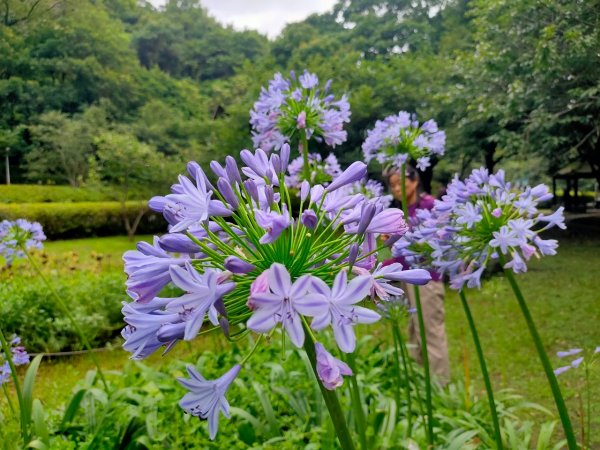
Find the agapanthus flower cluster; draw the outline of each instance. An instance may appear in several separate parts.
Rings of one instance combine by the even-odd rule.
[[[3,220],[0,224],[0,255],[6,260],[7,264],[11,264],[14,259],[25,256],[24,251],[34,249],[43,249],[43,242],[46,238],[41,225],[36,222],[30,222],[24,219],[18,219],[14,221]]]
[[[538,212],[538,205],[551,199],[552,195],[544,184],[517,190],[505,178],[504,170],[491,175],[484,167],[473,171],[465,181],[456,178],[447,186],[447,193],[441,201],[437,201],[432,211],[420,211],[418,215],[419,223],[407,236],[394,244],[393,252],[394,256],[401,256],[418,265],[422,265],[424,256],[430,259],[424,263],[440,272],[448,274],[452,288],[461,289],[465,284],[469,287],[480,287],[480,279],[489,262],[495,260],[503,263],[503,267],[518,273],[527,271],[527,262],[532,256],[555,255],[558,244],[556,240],[541,238],[540,233],[554,226],[565,229],[563,207],[548,215]]]
[[[317,153],[310,153],[308,156],[310,177],[308,181],[312,184],[319,184],[326,186],[336,177],[342,173],[341,167],[335,155],[331,153],[324,159]],[[300,189],[303,179],[303,172],[304,164],[303,157],[299,156],[290,162],[288,168],[288,175],[285,176],[286,185],[291,188]]]
[[[574,348],[564,351],[559,351],[556,355],[560,358],[572,357],[577,356],[576,358],[571,361],[568,365],[562,366],[554,370],[555,375],[559,375],[573,368],[578,368],[585,361],[587,357],[587,364],[592,364],[599,360],[600,356],[600,346],[596,347],[594,351],[590,351],[588,355],[584,355],[586,354],[582,348]]]
[[[30,360],[28,354],[23,346],[22,347],[20,337],[13,335],[13,336],[9,343],[10,346],[11,358],[15,366],[28,364]],[[11,376],[11,369],[4,353],[0,351],[0,386],[10,380]]]
[[[301,348],[307,338],[316,343],[317,371],[325,387],[330,390],[340,385],[350,369],[325,349],[317,337],[320,330],[331,329],[341,352],[353,352],[356,344],[354,325],[376,322],[381,316],[362,302],[365,298],[384,299],[398,291],[390,281],[402,281],[424,284],[431,278],[425,270],[403,270],[399,263],[383,268],[376,266],[376,237],[382,233],[397,237],[407,231],[401,210],[384,207],[379,198],[370,199],[361,194],[346,194],[345,187],[365,177],[367,165],[357,161],[326,185],[301,182],[299,211],[293,217],[290,191],[286,183],[290,146],[284,143],[280,153],[267,154],[262,150],[240,152],[244,166],[239,170],[235,159],[229,155],[223,165],[213,161],[210,166],[218,181],[212,183],[198,163],[188,163],[189,177],[181,176],[168,195],[151,199],[150,207],[162,213],[169,224],[169,233],[124,255],[128,292],[134,301],[123,306],[126,326],[122,333],[126,341],[124,346],[136,358],[143,358],[162,348],[167,351],[180,341],[191,341],[201,334],[221,330],[229,339],[252,331],[260,336],[281,328],[293,345]],[[187,369],[191,378],[179,380],[190,391],[179,404],[190,414],[208,420],[211,438],[215,435],[220,412],[228,415],[229,407],[224,394],[245,363],[245,359],[217,380],[206,380],[192,367]],[[177,286],[184,293],[178,297],[160,296],[166,285]]]
[[[348,185],[347,190],[348,194],[361,194],[368,198],[374,199],[375,198],[379,198],[381,203],[386,207],[390,206],[393,198],[391,195],[385,194],[385,187],[381,182],[370,179],[364,179]]]
[[[253,143],[265,151],[279,150],[285,142],[301,142],[305,139],[313,139],[319,142],[323,141],[329,146],[334,147],[344,142],[347,138],[347,132],[343,129],[344,123],[348,123],[350,119],[350,107],[345,94],[338,101],[330,92],[331,80],[327,81],[323,87],[319,87],[319,81],[317,76],[306,71],[297,77],[292,70],[289,80],[277,72],[266,88],[262,88],[259,98],[250,112],[252,129]]]
[[[364,159],[368,163],[375,158],[380,164],[401,167],[411,159],[415,161],[418,169],[423,171],[431,165],[430,159],[433,155],[442,156],[445,150],[445,132],[438,129],[437,123],[432,119],[420,124],[415,115],[401,110],[397,115],[392,115],[376,122],[374,128],[368,131],[367,137],[362,146]]]

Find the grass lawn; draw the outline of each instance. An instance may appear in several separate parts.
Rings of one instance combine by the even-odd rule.
[[[577,347],[593,349],[600,344],[600,292],[597,287],[600,276],[600,240],[585,241],[573,238],[563,239],[557,256],[534,261],[530,264],[529,272],[517,277],[553,363],[557,367],[569,363],[554,356],[556,351]],[[555,413],[552,396],[526,326],[508,283],[500,276],[495,276],[485,282],[483,291],[467,292],[487,358],[495,389],[511,388],[532,402],[541,404]],[[36,392],[50,408],[64,404],[74,386],[93,365],[87,356],[54,359],[41,365]],[[466,352],[471,382],[477,391],[484,395],[483,386],[478,373],[478,366],[470,335],[458,297],[448,289],[446,298],[447,329],[449,336],[453,378],[464,378]],[[122,270],[121,254],[135,245],[123,237],[113,237],[51,242],[46,243],[45,250],[49,255],[58,257],[73,251],[83,263],[101,253],[110,263],[105,267],[110,270]],[[584,392],[582,383],[584,372],[580,366],[558,377],[578,434],[580,429],[580,394]],[[600,447],[600,422],[598,374],[594,374],[591,384],[595,416],[593,420],[592,442]],[[106,370],[119,369],[127,362],[127,355],[119,349],[97,354]],[[186,345],[175,348],[174,355],[186,353]],[[161,364],[160,354],[149,359],[152,364]],[[151,240],[150,235],[136,239]]]
[[[597,286],[600,275],[600,240],[583,241],[577,240],[562,240],[558,255],[531,262],[528,273],[517,278],[554,367],[566,365],[574,358],[559,359],[555,355],[557,351],[572,348],[594,349],[600,345],[600,291]],[[468,299],[476,322],[495,388],[511,388],[526,396],[529,401],[541,404],[554,412],[553,398],[521,312],[508,283],[499,275],[486,282],[483,290],[468,292]],[[464,374],[463,353],[466,345],[470,370],[478,389],[483,391],[483,384],[478,378],[478,363],[463,311],[457,295],[449,290],[446,301],[447,329],[449,336],[453,376],[460,377]],[[584,369],[580,366],[565,373],[558,377],[561,388],[566,399],[575,429],[580,434],[580,395],[586,395],[583,389]],[[600,445],[600,388],[597,366],[591,384],[594,409],[592,415],[593,427],[592,434],[593,444]]]

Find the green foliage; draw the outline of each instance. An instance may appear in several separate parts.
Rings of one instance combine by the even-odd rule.
[[[0,288],[0,313],[5,331],[9,333],[18,333],[27,344],[28,351],[37,352],[54,352],[66,350],[81,350],[82,345],[76,331],[66,317],[43,282],[39,279],[20,277],[4,273]],[[51,279],[53,285],[69,307],[73,316],[85,332],[92,345],[103,346],[122,328],[121,302],[127,298],[124,289],[124,276],[117,272],[99,274],[92,272],[81,272],[71,265],[73,269],[70,274]]]
[[[111,391],[107,392],[96,383],[94,371],[90,372],[74,389],[65,409],[47,412],[50,443],[60,448],[71,448],[69,443],[106,448],[162,448],[295,449],[338,449],[310,364],[299,349],[287,349],[283,361],[278,339],[274,339],[271,344],[257,352],[226,394],[231,405],[232,418],[220,420],[218,436],[214,442],[209,440],[205,422],[196,420],[184,414],[177,404],[184,391],[173,379],[184,375],[184,363],[176,360],[161,365],[160,370],[139,362],[130,362],[110,375]],[[392,399],[390,379],[391,354],[381,343],[362,341],[361,359],[363,363],[359,383],[368,413],[369,448],[397,449],[412,445],[420,449],[426,442],[420,424],[416,424],[412,440],[405,440],[406,423],[403,403],[398,407]],[[436,389],[435,396],[437,428],[442,439],[437,449],[478,449],[491,448],[486,403],[460,384],[453,384],[446,390]],[[529,409],[536,406],[509,392],[499,392],[499,401],[503,406],[504,430],[514,449],[529,448],[530,440],[540,437],[538,449],[549,450],[553,446],[542,444],[552,439],[554,422],[544,422],[540,427],[517,419]],[[217,378],[246,351],[246,343],[231,345],[231,352],[216,354],[210,351],[188,354],[186,359],[195,363],[207,378]],[[347,409],[349,396],[346,385],[338,390]],[[423,390],[423,379],[419,376],[414,382]]]
[[[145,212],[138,229],[142,233],[150,233],[165,229],[164,220],[161,215],[149,211],[145,202],[130,201],[125,203],[115,202],[92,202],[62,203],[63,202],[47,203],[0,204],[0,219],[14,220],[18,218],[24,218],[41,223],[47,237],[51,239],[70,238],[94,235],[101,236],[123,234],[126,229],[124,219],[133,221],[141,212]]]
[[[78,187],[54,185],[12,185],[0,185],[0,203],[32,203],[69,202],[90,202],[114,200],[116,195],[108,189],[100,189],[88,187]]]

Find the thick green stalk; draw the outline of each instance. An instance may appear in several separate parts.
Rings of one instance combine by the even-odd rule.
[[[46,278],[37,264],[26,248],[22,248],[27,256],[31,265],[45,284],[63,311],[63,312],[79,335],[80,338],[84,346],[88,351],[90,357],[97,368],[100,379],[103,384],[106,391],[109,392],[109,388],[98,360],[97,359],[89,342],[78,323],[76,322],[68,308],[56,291],[52,285]]]
[[[366,420],[359,388],[357,381],[357,372],[354,353],[349,353],[347,356],[347,362],[353,373],[350,377],[352,402],[352,406],[355,416],[355,420],[357,432],[358,432],[362,450],[368,450],[366,434]]]
[[[417,311],[421,341],[421,354],[424,370],[426,389],[426,404],[428,420],[427,421],[427,437],[429,446],[433,448],[435,440],[433,425],[432,387],[427,345],[426,332],[419,288],[415,284],[414,289],[415,300]]]
[[[577,450],[578,446],[575,437],[571,421],[558,383],[547,354],[544,348],[543,344],[525,300],[521,291],[511,270],[505,268],[504,272],[518,301],[519,305],[528,327],[536,348],[547,378],[550,385],[563,427],[569,450]],[[501,255],[500,262],[504,267],[505,261]]]
[[[591,394],[590,375],[589,364],[586,360],[585,365],[586,392],[587,398],[587,427],[586,432],[587,430],[586,436],[585,448],[590,449],[590,443],[591,435],[590,437],[591,429]]]
[[[402,362],[404,373],[406,394],[407,400],[407,420],[408,424],[407,429],[407,438],[410,438],[412,434],[412,405],[411,382],[411,378],[409,375],[407,356],[404,343],[402,339],[401,333],[396,323],[391,324],[394,337],[395,351],[395,356],[399,362],[402,358]],[[400,407],[399,402],[399,392],[397,392],[397,406]]]
[[[4,394],[10,409],[13,416],[16,416],[16,411],[12,401],[11,402],[10,396],[6,383],[3,383],[2,386]]]
[[[322,395],[328,410],[342,450],[355,450],[355,448],[352,437],[347,426],[344,414],[335,391],[326,389],[321,382],[317,373],[316,358],[315,342],[311,334],[305,327],[306,335],[304,344],[304,348],[309,359]]]
[[[26,424],[27,421],[25,416],[26,412],[22,393],[15,365],[12,359],[12,354],[11,349],[5,337],[1,328],[0,329],[0,348],[2,348],[5,358],[9,365],[19,405],[20,415],[20,422],[21,432],[24,444],[28,444],[28,432]]]
[[[303,164],[303,177],[305,180],[310,182],[310,174],[308,146],[308,140],[306,137],[306,133],[301,131],[302,137],[301,144],[302,148]]]
[[[432,395],[431,376],[428,355],[426,332],[424,321],[423,312],[420,296],[419,288],[415,284],[414,289],[414,294],[417,312],[419,326],[419,330],[421,342],[421,353],[425,376],[426,392],[427,422],[427,438],[429,446],[433,447],[435,439],[433,428],[433,418]],[[408,201],[406,191],[406,168],[404,163],[400,168],[401,172],[402,200],[402,204],[405,220],[409,221]]]
[[[488,372],[486,363],[482,349],[478,334],[464,290],[460,289],[459,294],[471,332],[482,373],[487,394],[494,430],[497,449],[502,450],[503,448],[501,432],[492,388]]]

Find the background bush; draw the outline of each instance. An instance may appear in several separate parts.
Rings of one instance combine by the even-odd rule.
[[[30,352],[53,352],[82,349],[81,339],[43,282],[38,278],[15,278],[0,282],[0,314],[4,331],[10,334],[15,333],[21,336]],[[104,346],[123,326],[122,317],[120,313],[121,303],[127,297],[124,290],[124,275],[117,272],[94,273],[74,270],[70,276],[54,277],[51,282],[70,310],[72,315],[84,331],[93,346]]]
[[[63,202],[90,202],[114,200],[116,195],[109,189],[101,189],[86,187],[79,188],[70,186],[46,185],[13,185],[0,185],[0,203],[28,203]]]
[[[13,220],[19,218],[24,218],[41,223],[48,238],[53,239],[59,239],[81,237],[118,235],[126,233],[123,219],[125,214],[132,222],[143,208],[145,212],[136,232],[148,234],[166,230],[165,222],[161,215],[149,211],[145,201],[130,201],[125,203],[125,212],[121,203],[116,202],[83,202],[71,203],[67,202],[53,203],[42,203],[0,204],[0,219]]]

